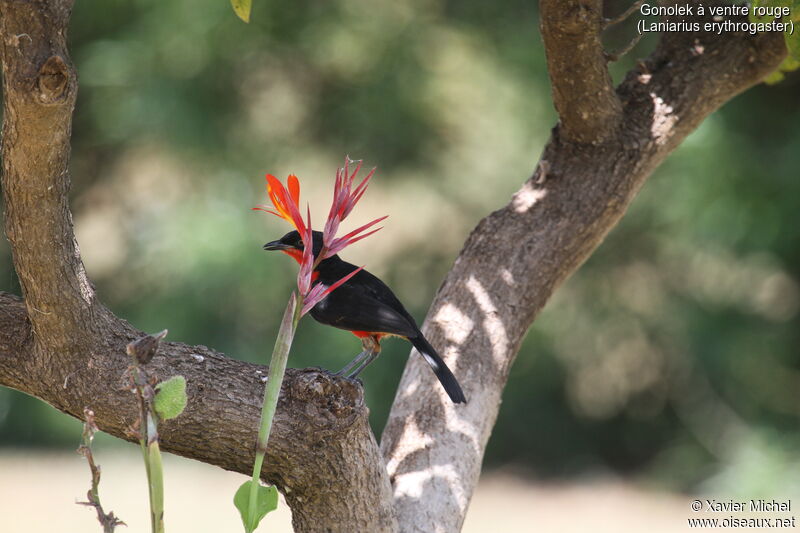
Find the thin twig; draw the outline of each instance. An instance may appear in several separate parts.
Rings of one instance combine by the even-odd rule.
[[[639,42],[644,35],[638,32],[637,34],[626,46],[619,50],[615,52],[604,52],[607,61],[612,62],[619,60],[623,56],[630,52]]]
[[[639,10],[645,0],[638,0],[624,12],[616,17],[603,20],[602,29],[604,30],[611,26],[615,25],[622,22],[628,18],[634,13]]]
[[[82,438],[82,443],[76,451],[86,458],[90,468],[92,479],[91,488],[87,493],[87,501],[83,502],[77,502],[78,504],[93,507],[96,511],[98,520],[102,526],[105,533],[113,533],[117,525],[127,525],[115,516],[113,511],[106,514],[102,507],[99,497],[100,467],[95,463],[91,448],[91,444],[94,435],[98,430],[94,420],[94,412],[88,408],[84,408],[84,416],[85,420]]]

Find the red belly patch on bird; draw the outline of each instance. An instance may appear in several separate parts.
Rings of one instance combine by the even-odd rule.
[[[396,337],[400,338],[407,339],[407,337],[391,333],[379,332],[359,331],[351,330],[351,332],[357,337],[362,339],[368,337],[373,336],[379,341],[384,338],[389,337]]]
[[[361,339],[366,338],[371,336],[375,338],[379,342],[384,337],[389,336],[392,334],[375,332],[361,331],[351,331],[354,335]]]

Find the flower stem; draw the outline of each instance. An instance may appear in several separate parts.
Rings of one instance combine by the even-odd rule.
[[[269,366],[267,383],[265,389],[256,449],[256,455],[254,463],[248,505],[250,517],[256,517],[257,497],[257,490],[260,484],[260,476],[269,436],[287,363],[289,353],[300,315],[299,311],[302,307],[302,299],[298,300],[298,296],[293,292],[287,305],[273,351]],[[246,524],[246,533],[251,533],[255,528],[257,524]]]
[[[152,403],[156,393],[146,372],[145,365],[151,360],[157,349],[159,342],[167,334],[165,330],[159,334],[146,336],[128,345],[127,352],[132,358],[131,374],[133,389],[137,396],[139,411],[139,441],[143,456],[147,476],[151,515],[151,533],[164,533],[164,506],[163,469],[158,439],[158,416]]]
[[[162,462],[156,427],[155,415],[152,413],[148,413],[148,452],[146,457],[151,513],[151,524],[153,533],[164,533],[164,503],[163,470]]]
[[[164,533],[164,527],[163,515],[164,511],[163,470],[158,440],[157,421],[157,415],[153,412],[151,403],[145,400],[145,389],[149,386],[141,368],[135,367],[134,371],[136,376],[137,392],[140,403],[140,419],[143,423],[143,430],[140,439],[140,446],[142,451],[147,477],[151,516],[151,533]]]

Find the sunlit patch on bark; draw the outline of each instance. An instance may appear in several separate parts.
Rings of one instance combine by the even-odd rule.
[[[474,323],[471,319],[454,305],[449,303],[441,307],[436,314],[433,321],[440,326],[447,340],[455,344],[460,345],[464,342],[472,331]]]
[[[526,182],[519,191],[516,192],[512,198],[511,206],[516,213],[524,213],[530,210],[533,206],[547,195],[547,189],[534,187],[530,182]]]
[[[679,117],[674,112],[673,107],[668,104],[659,96],[651,92],[650,95],[653,101],[654,106],[653,111],[653,118],[651,126],[651,135],[656,144],[661,145],[665,144],[674,132],[674,127]]]

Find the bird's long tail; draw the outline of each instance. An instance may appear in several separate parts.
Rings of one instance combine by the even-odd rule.
[[[420,332],[415,338],[409,338],[410,341],[431,367],[433,371],[453,403],[466,403],[466,399],[462,390],[457,380],[445,363],[435,350]]]

